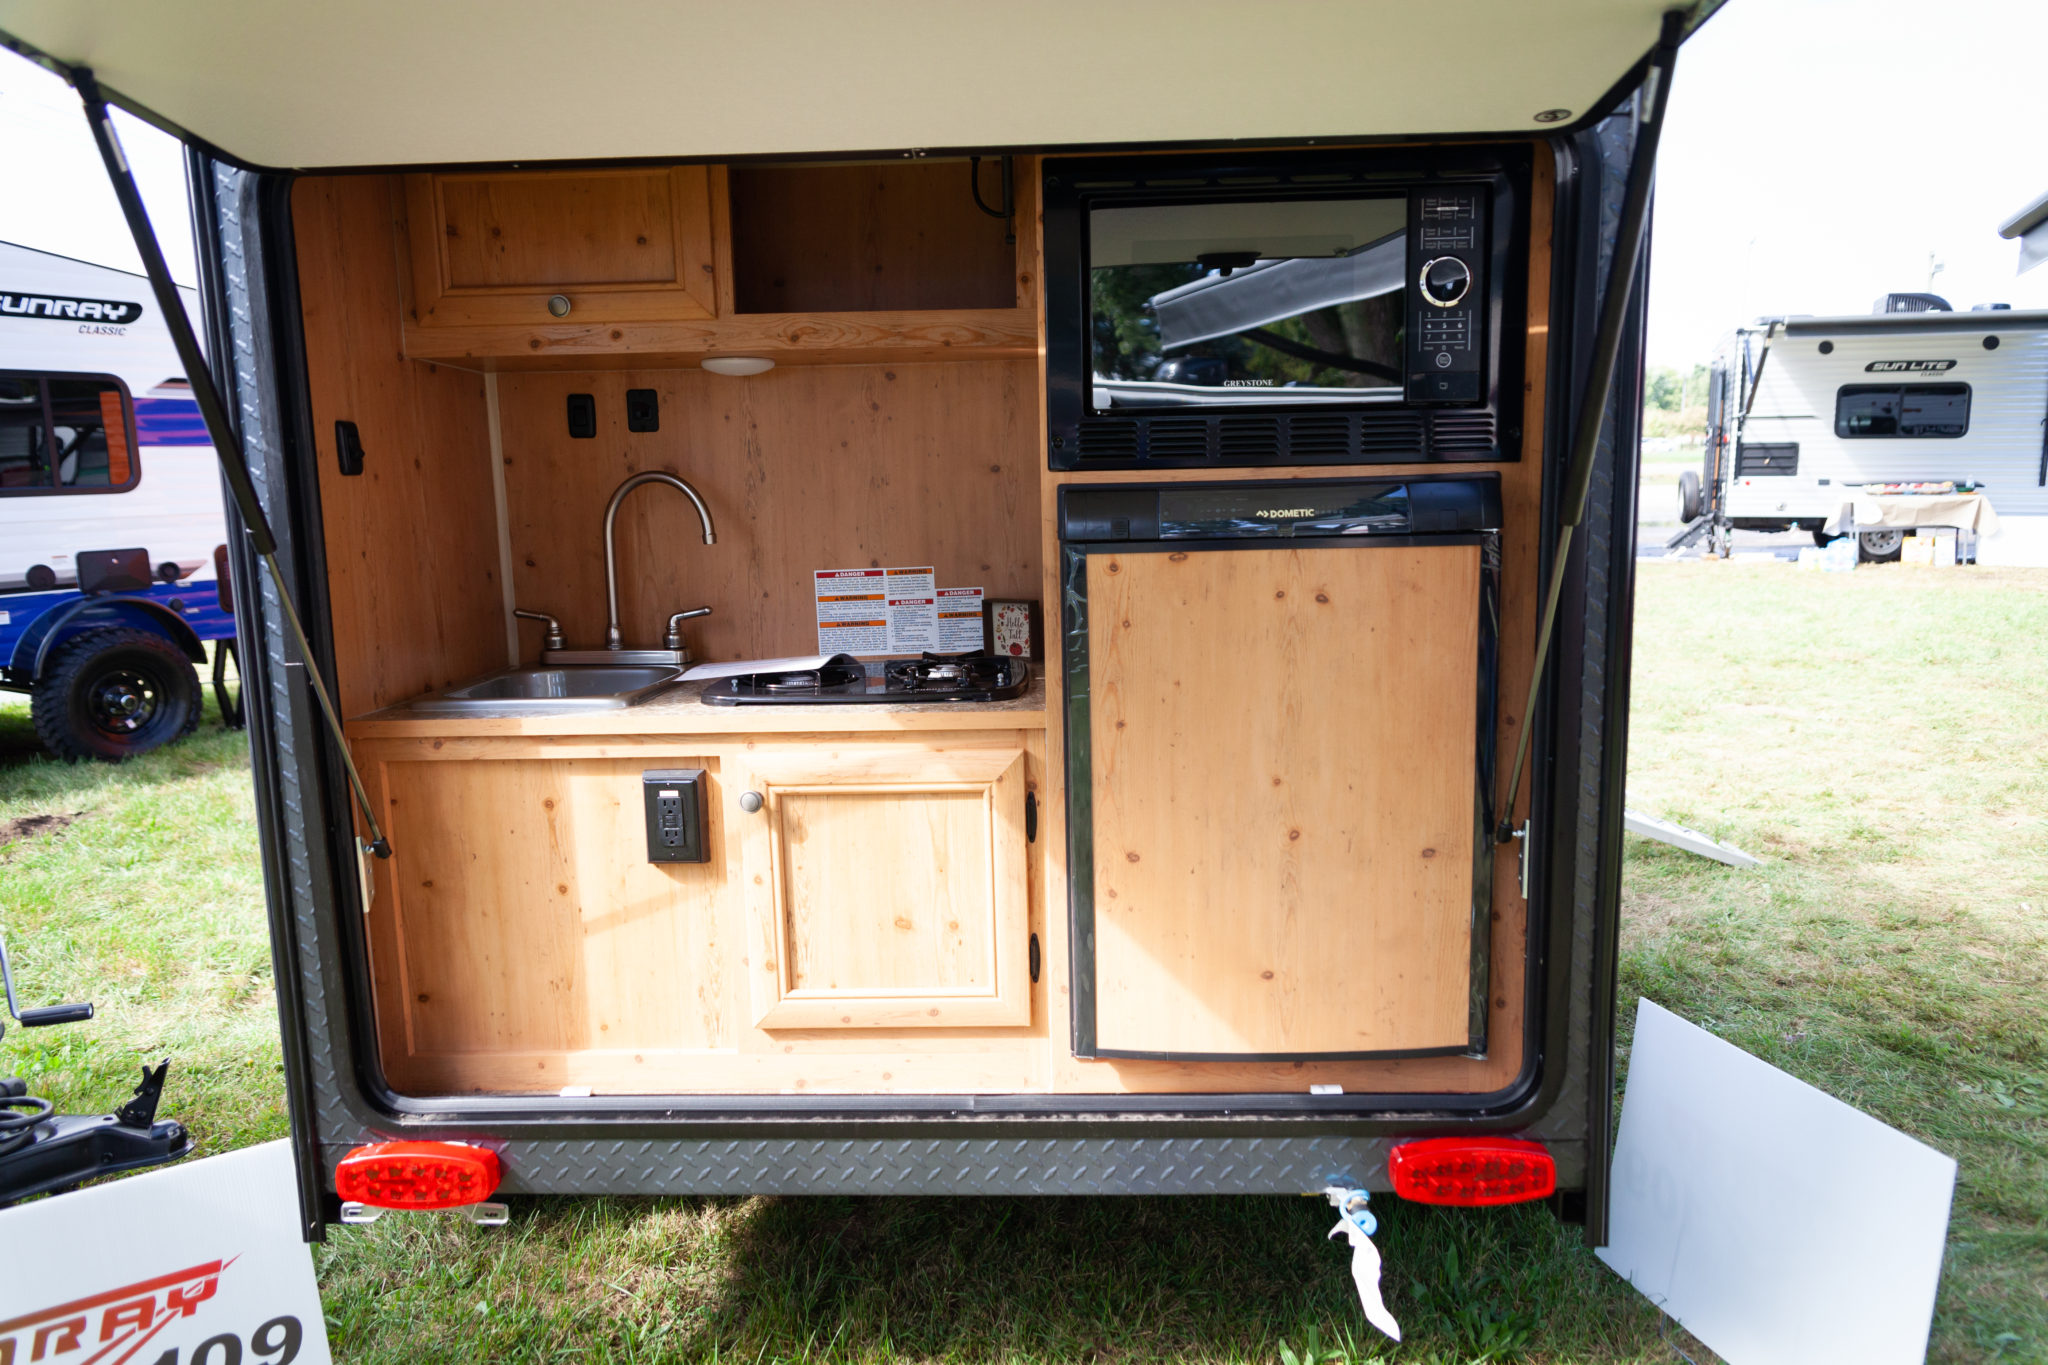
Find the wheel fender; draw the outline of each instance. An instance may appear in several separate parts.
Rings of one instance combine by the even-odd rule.
[[[194,664],[205,662],[202,643],[193,628],[165,605],[146,597],[114,596],[86,598],[44,615],[18,641],[11,667],[27,675],[31,683],[41,680],[49,658],[62,644],[84,632],[109,626],[131,626],[162,635],[177,645]]]

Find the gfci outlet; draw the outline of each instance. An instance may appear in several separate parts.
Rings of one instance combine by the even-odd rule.
[[[709,861],[706,833],[706,773],[704,769],[647,770],[642,773],[649,861],[655,863],[699,863]]]

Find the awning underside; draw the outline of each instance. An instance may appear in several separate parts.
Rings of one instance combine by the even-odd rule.
[[[251,4],[239,0],[0,0],[0,33],[61,63],[91,66],[110,95],[249,164],[324,167],[884,152],[928,148],[1023,148],[1543,131],[1587,113],[1649,51],[1668,0],[1265,0],[1257,6],[1208,0],[1050,0],[1007,6],[946,0],[762,0],[748,5],[626,0],[575,6],[528,0],[331,0],[318,4]]]

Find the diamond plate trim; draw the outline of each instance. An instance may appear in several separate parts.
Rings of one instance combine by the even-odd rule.
[[[1578,786],[1577,817],[1572,846],[1573,929],[1570,954],[1565,1074],[1554,1103],[1527,1132],[1545,1142],[1569,1140],[1577,1144],[1579,1172],[1583,1174],[1593,1095],[1590,1049],[1597,945],[1601,775],[1605,750],[1602,729],[1608,683],[1604,667],[1612,593],[1608,569],[1612,549],[1616,424],[1621,420],[1619,383],[1609,400],[1593,469],[1587,512],[1579,534],[1585,566],[1582,603],[1584,634],[1577,702],[1579,760],[1574,778]],[[1618,240],[1620,210],[1638,129],[1632,104],[1596,126],[1598,190],[1597,280],[1604,281]]]
[[[1387,1191],[1386,1158],[1392,1139],[1302,1138],[1145,1139],[937,1138],[872,1140],[538,1141],[495,1143],[506,1163],[505,1193],[583,1195],[632,1193],[669,1195],[824,1194],[1074,1195],[1261,1194],[1313,1192],[1332,1182]],[[1576,1183],[1585,1168],[1583,1143],[1553,1144],[1561,1183]],[[346,1151],[338,1146],[324,1152],[330,1169]]]

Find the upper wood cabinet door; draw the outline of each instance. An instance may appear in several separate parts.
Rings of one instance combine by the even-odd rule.
[[[726,817],[740,830],[748,921],[748,975],[755,1024],[765,1029],[1021,1026],[1030,1023],[1024,760],[1021,746],[935,750],[908,745],[761,749],[725,791]]]
[[[421,327],[497,324],[529,325],[702,320],[716,316],[710,167],[690,166],[534,173],[417,174],[404,177],[413,322]],[[558,318],[547,306],[556,294],[568,298],[571,311]]]

